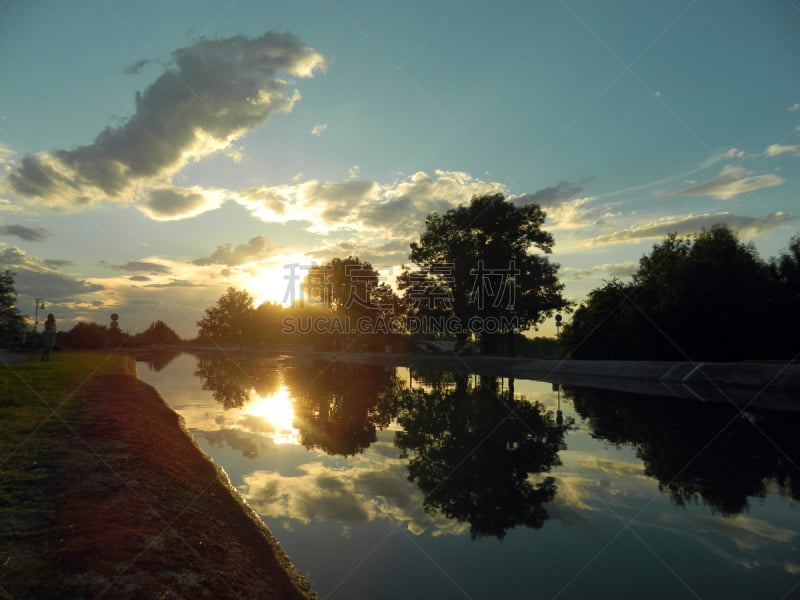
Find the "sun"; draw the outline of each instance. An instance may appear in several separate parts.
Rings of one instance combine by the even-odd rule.
[[[300,285],[314,261],[310,258],[302,254],[295,254],[271,260],[269,264],[264,264],[253,269],[243,278],[242,285],[254,297],[254,303],[256,307],[265,302],[271,302],[288,306],[300,299],[301,289]]]
[[[293,283],[288,279],[283,279],[288,272],[279,267],[260,268],[255,275],[250,277],[245,283],[247,290],[253,295],[255,306],[259,306],[265,302],[269,302],[287,305],[291,304],[292,289],[289,284]]]

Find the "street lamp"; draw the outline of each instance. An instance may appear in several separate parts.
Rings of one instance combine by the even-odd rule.
[[[561,347],[560,332],[560,328],[562,325],[562,318],[561,314],[555,314],[555,322],[557,337],[557,344],[558,358],[561,358]]]
[[[36,297],[35,302],[35,317],[34,334],[37,330],[38,322],[38,313],[39,309],[45,310],[45,306],[44,299]]]

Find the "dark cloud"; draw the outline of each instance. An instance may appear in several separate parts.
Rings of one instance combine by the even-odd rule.
[[[141,261],[132,261],[121,265],[112,265],[113,269],[131,272],[144,272],[152,274],[169,274],[173,272],[169,267],[156,263]]]
[[[27,255],[25,251],[13,246],[0,250],[0,262],[15,273],[15,287],[20,296],[42,297],[52,301],[57,301],[71,298],[79,295],[104,290],[103,286],[95,284],[63,274],[53,270],[41,259]]]
[[[127,66],[124,70],[124,74],[131,74],[131,75],[140,73],[144,66],[154,61],[147,59],[143,59],[135,62]]]
[[[39,226],[28,227],[23,225],[4,225],[0,224],[0,235],[5,235],[14,236],[26,241],[42,241],[52,237],[53,233]]]
[[[34,156],[26,155],[8,177],[9,189],[17,195],[52,205],[74,207],[104,198],[124,202],[131,201],[133,185],[145,185],[174,173],[186,163],[222,149],[247,132],[263,124],[273,112],[290,110],[299,97],[297,91],[288,89],[286,76],[309,77],[325,65],[323,57],[291,34],[270,32],[256,38],[238,36],[220,39],[204,39],[173,53],[173,65],[135,98],[135,112],[128,121],[117,127],[107,127],[97,135],[93,143],[70,150],[55,150]],[[149,199],[151,211],[175,208],[164,196]]]
[[[523,206],[530,204],[536,204],[543,208],[556,206],[583,193],[584,189],[583,185],[592,179],[586,179],[576,183],[572,183],[564,181],[559,182],[556,186],[542,188],[533,193],[525,194],[511,198],[512,203]]]
[[[202,266],[216,264],[225,265],[229,267],[267,258],[272,250],[273,246],[266,236],[260,235],[250,239],[247,243],[235,246],[230,242],[217,246],[216,250],[208,257],[200,258],[193,261],[194,264]]]
[[[131,281],[140,282],[144,282],[151,281],[151,278],[147,276],[142,275],[138,275],[136,276],[132,276],[128,278]]]
[[[218,206],[219,205],[209,191],[204,193],[184,188],[158,188],[145,192],[141,210],[150,217],[156,220],[168,220],[193,216],[200,214]]]
[[[55,268],[59,268],[72,265],[74,264],[73,261],[62,259],[45,259],[44,262],[47,266]]]

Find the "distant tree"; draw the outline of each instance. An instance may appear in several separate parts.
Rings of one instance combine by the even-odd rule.
[[[282,334],[282,322],[284,314],[284,308],[280,303],[264,302],[255,309],[253,317],[253,332],[254,340],[258,342],[275,342],[280,341]]]
[[[158,320],[150,324],[147,329],[133,336],[131,342],[135,345],[152,345],[157,344],[162,345],[175,344],[179,344],[181,340],[180,336],[163,321]]]
[[[777,351],[771,344],[766,322],[776,287],[767,267],[751,244],[743,244],[726,225],[716,225],[690,238],[682,238],[672,233],[643,257],[631,283],[610,282],[590,293],[585,304],[576,311],[571,322],[565,329],[563,341],[574,358],[677,360],[708,360],[721,361],[768,357]]]
[[[349,255],[346,259],[335,258],[325,263],[311,267],[304,281],[304,297],[310,308],[321,308],[329,312],[317,313],[314,318],[323,319],[333,327],[327,327],[339,333],[327,334],[327,342],[334,340],[346,344],[348,348],[355,349],[366,347],[377,348],[391,340],[389,320],[399,316],[402,310],[402,302],[389,285],[379,282],[379,273],[370,263]]]
[[[67,331],[59,332],[58,337],[59,342],[70,348],[98,349],[109,346],[111,342],[111,334],[108,327],[91,322],[80,322]],[[121,333],[118,335],[126,335]]]
[[[253,326],[252,320],[254,315],[253,298],[248,292],[229,287],[223,295],[219,298],[214,306],[205,309],[204,316],[197,323],[199,329],[198,336],[199,340],[212,341],[218,343],[243,343],[252,340]]]
[[[24,318],[16,306],[17,294],[14,285],[14,273],[8,270],[0,272],[0,344],[4,345],[12,340],[23,330],[25,323]]]
[[[411,244],[410,260],[417,267],[405,269],[398,279],[398,286],[405,291],[406,300],[418,314],[443,314],[456,317],[465,329],[456,337],[462,345],[470,334],[475,335],[484,351],[494,351],[499,336],[506,335],[513,344],[514,331],[524,331],[541,322],[555,311],[568,307],[568,303],[562,296],[563,285],[557,278],[558,265],[550,261],[545,255],[551,253],[554,241],[552,235],[542,229],[545,218],[545,212],[536,204],[518,205],[507,201],[502,194],[474,196],[468,205],[449,210],[443,215],[433,213],[427,217],[425,231],[418,241]],[[481,323],[485,328],[482,332],[468,328],[471,323]]]
[[[783,251],[777,258],[771,259],[769,266],[770,272],[776,288],[774,296],[774,302],[763,326],[772,333],[772,343],[779,349],[781,358],[796,358],[800,348],[800,234],[796,234],[791,239],[788,249]]]

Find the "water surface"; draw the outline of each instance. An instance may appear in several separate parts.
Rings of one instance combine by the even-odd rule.
[[[323,598],[621,598],[800,598],[800,419],[798,415],[578,388],[555,390],[549,383],[361,365],[322,363],[285,357],[253,359],[182,355],[155,363],[139,363],[139,377],[154,386],[183,419],[200,446],[229,474],[232,482],[264,519],[296,565]]]

